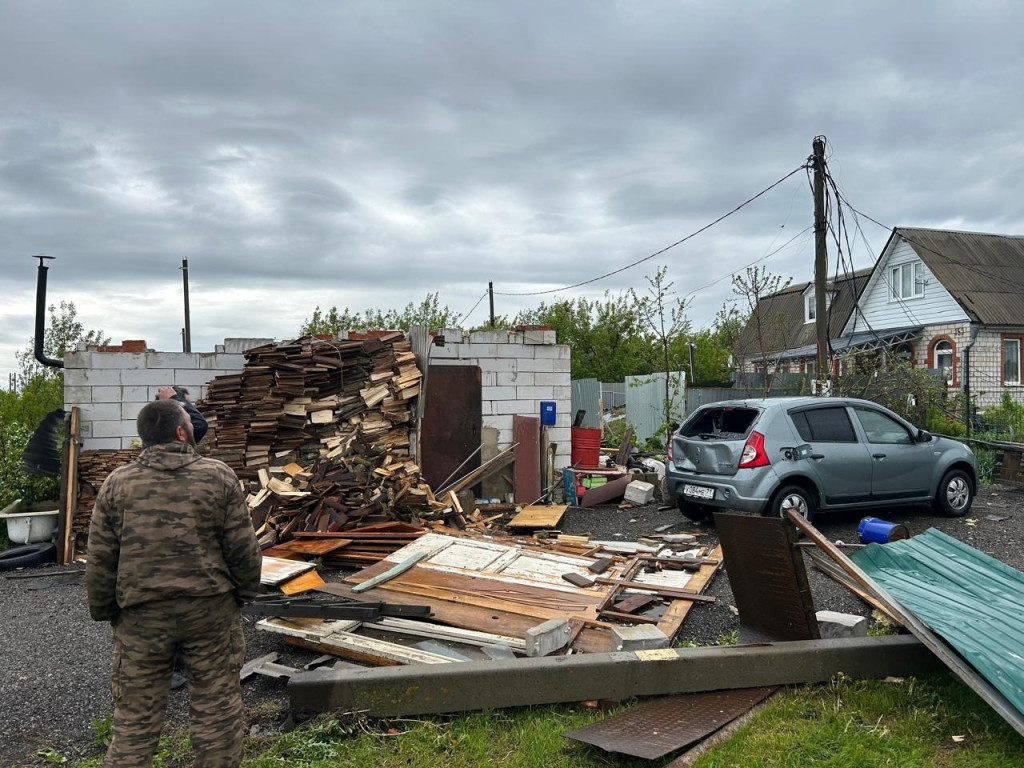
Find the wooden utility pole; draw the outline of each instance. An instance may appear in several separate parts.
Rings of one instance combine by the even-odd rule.
[[[815,287],[815,310],[817,349],[817,380],[822,383],[819,387],[819,394],[830,375],[828,352],[829,335],[827,309],[827,268],[826,227],[824,203],[824,173],[825,159],[824,155],[825,139],[822,135],[812,141],[813,153],[812,157],[813,179],[815,249],[814,283]]]
[[[489,298],[490,308],[490,328],[493,330],[495,327],[494,296],[493,287],[493,282],[489,282],[488,287]]]

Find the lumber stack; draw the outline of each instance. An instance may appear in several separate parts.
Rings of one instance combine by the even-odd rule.
[[[140,450],[122,450],[103,449],[99,450],[84,450],[79,453],[77,472],[77,501],[71,523],[72,540],[77,541],[76,550],[85,551],[84,543],[88,533],[91,516],[97,494],[104,481],[112,471],[133,461],[138,457]]]

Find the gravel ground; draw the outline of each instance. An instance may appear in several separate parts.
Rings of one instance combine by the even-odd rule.
[[[50,566],[7,574],[31,578],[0,578],[0,613],[4,626],[0,672],[0,767],[42,764],[35,754],[40,748],[54,748],[69,756],[94,753],[92,718],[103,718],[112,710],[108,679],[111,646],[109,625],[90,621],[86,607],[83,568]],[[913,535],[933,526],[1018,569],[1024,569],[1024,490],[990,485],[980,492],[969,519],[936,518],[927,507],[913,506],[876,511],[872,515],[905,524]],[[595,509],[569,509],[560,528],[566,533],[589,533],[594,539],[628,541],[653,533],[660,526],[672,524],[671,532],[697,532],[703,545],[717,545],[713,527],[692,525],[673,509],[659,509],[658,503],[624,511],[612,505]],[[686,621],[679,639],[711,644],[738,628],[727,573],[719,572],[708,591],[719,599],[713,604],[696,604]],[[244,683],[243,690],[253,732],[277,730],[286,716],[287,697],[284,682],[258,676]],[[843,588],[811,568],[809,578],[816,608],[868,615],[867,607]],[[251,621],[246,626],[249,660],[276,650],[284,663],[298,667],[312,659],[312,654],[288,652],[278,636],[253,630]],[[864,513],[820,515],[816,526],[832,541],[857,542],[856,528]],[[166,726],[173,730],[187,723],[188,703],[186,691],[171,692]]]

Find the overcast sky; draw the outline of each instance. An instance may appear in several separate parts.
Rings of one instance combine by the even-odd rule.
[[[972,0],[965,2],[771,2],[431,1],[63,2],[0,0],[0,387],[33,334],[36,252],[51,254],[48,301],[73,300],[83,323],[119,340],[144,337],[155,350],[180,351],[183,321],[181,259],[189,259],[193,351],[209,351],[226,336],[294,337],[315,306],[401,308],[434,292],[471,327],[486,321],[488,280],[503,294],[554,290],[618,269],[689,235],[805,163],[815,134],[827,136],[830,169],[850,204],[884,224],[1024,234],[1024,57],[1021,53],[1024,2]],[[604,280],[547,295],[496,297],[496,312],[509,315],[550,300],[644,288],[646,275],[664,265],[696,328],[707,325],[731,294],[730,275],[755,261],[798,282],[813,278],[812,197],[802,170],[743,210],[664,254]],[[863,219],[853,252],[855,267],[870,267],[889,232]]]

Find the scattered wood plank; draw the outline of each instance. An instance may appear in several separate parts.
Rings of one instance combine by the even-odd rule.
[[[507,523],[508,528],[553,528],[557,526],[568,509],[568,505],[528,505],[521,508],[520,512]]]

